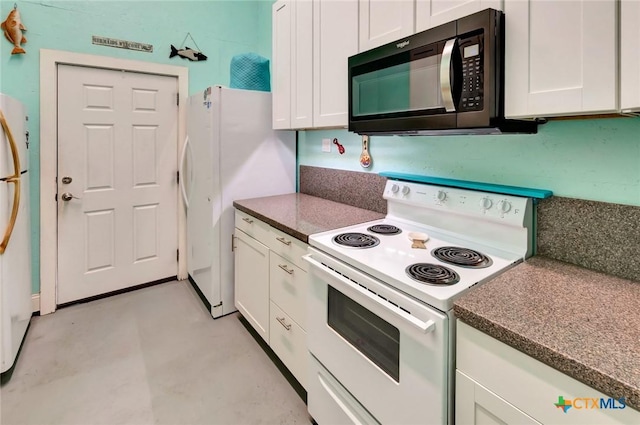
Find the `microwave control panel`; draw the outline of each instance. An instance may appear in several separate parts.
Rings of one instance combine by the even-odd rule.
[[[482,35],[477,35],[460,40],[460,52],[462,59],[462,89],[458,111],[479,111],[483,109],[484,105],[484,92],[483,87],[484,83],[483,44]]]

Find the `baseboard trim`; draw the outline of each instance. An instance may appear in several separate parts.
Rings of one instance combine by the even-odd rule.
[[[238,319],[256,341],[282,374],[306,405],[308,403],[307,398],[307,392],[304,388],[278,356],[264,340],[255,330],[251,324],[240,314],[238,314]]]
[[[40,294],[38,293],[36,294],[32,294],[31,300],[32,308],[32,313],[38,313],[40,310]]]
[[[114,291],[102,294],[81,299],[57,305],[57,309],[67,307],[72,305],[85,303],[125,293],[130,292],[160,284],[169,282],[177,280],[177,276],[172,276],[165,278],[161,279],[134,286],[129,287]]]

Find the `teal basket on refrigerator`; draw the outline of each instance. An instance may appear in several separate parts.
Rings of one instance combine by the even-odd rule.
[[[240,89],[262,91],[270,92],[270,79],[269,60],[261,56],[254,53],[238,54],[232,58],[230,66],[230,87]]]

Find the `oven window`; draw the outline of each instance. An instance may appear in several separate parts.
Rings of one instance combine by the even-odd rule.
[[[328,285],[328,325],[384,371],[397,382],[399,382],[399,356],[400,348],[398,328],[390,324],[340,292]]]

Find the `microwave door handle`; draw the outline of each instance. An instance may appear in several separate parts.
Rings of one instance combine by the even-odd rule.
[[[442,55],[442,60],[440,66],[440,84],[442,99],[446,112],[455,112],[455,107],[453,99],[453,90],[451,78],[451,65],[453,56],[453,52],[457,39],[450,39],[445,44]]]

